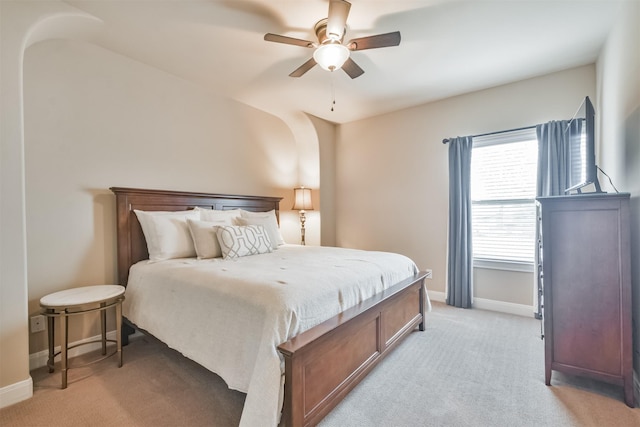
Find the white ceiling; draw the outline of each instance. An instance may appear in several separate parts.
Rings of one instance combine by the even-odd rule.
[[[345,40],[399,30],[403,37],[400,46],[353,52],[351,58],[366,71],[364,75],[352,80],[341,70],[331,73],[317,66],[300,78],[292,78],[287,75],[312,56],[312,49],[263,41],[266,32],[315,41],[314,23],[327,16],[328,0],[145,0],[68,0],[69,4],[97,17],[104,22],[94,42],[108,49],[189,80],[204,88],[277,115],[302,111],[339,124],[440,99],[594,62],[618,13],[620,0],[352,0]],[[330,111],[333,92],[336,100],[335,110]]]

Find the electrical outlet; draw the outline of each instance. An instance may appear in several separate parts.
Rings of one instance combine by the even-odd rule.
[[[35,315],[30,318],[31,332],[33,333],[43,331],[45,330],[45,316],[41,315]]]
[[[427,269],[425,270],[426,274],[425,278],[428,279],[432,279],[432,269]]]

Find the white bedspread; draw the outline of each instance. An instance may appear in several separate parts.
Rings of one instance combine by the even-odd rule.
[[[283,398],[284,366],[277,345],[416,273],[418,269],[409,258],[397,254],[336,248],[284,245],[271,253],[230,260],[215,259],[209,260],[183,259],[151,263],[144,261],[131,267],[123,310],[124,315],[139,327],[149,332],[182,354],[221,376],[230,388],[247,393],[240,426],[277,426]]]

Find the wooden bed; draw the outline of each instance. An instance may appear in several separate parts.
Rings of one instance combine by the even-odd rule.
[[[424,330],[425,296],[424,285],[425,273],[421,272],[281,344],[278,349],[285,359],[285,393],[282,423],[288,427],[315,425],[333,409],[401,340],[415,329]],[[275,210],[278,216],[280,198],[121,188],[115,187],[110,189],[116,196],[117,220],[117,265],[119,283],[126,287],[130,267],[137,262],[148,258],[146,243],[134,209],[152,211],[176,211],[192,209],[196,207],[224,210],[240,208],[252,211],[266,211]],[[131,333],[133,328],[125,328]]]

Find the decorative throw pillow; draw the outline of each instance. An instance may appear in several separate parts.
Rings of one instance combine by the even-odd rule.
[[[218,226],[216,231],[222,254],[224,259],[241,257],[245,256],[272,252],[272,246],[268,235],[263,226],[259,225],[239,226],[224,226]]]
[[[230,225],[234,225],[234,221],[236,218],[240,218],[241,214],[239,209],[227,210],[218,210],[208,209],[197,207],[196,206],[196,210],[200,212],[200,219],[204,221],[216,221],[225,220]]]
[[[211,221],[200,221],[189,219],[186,220],[191,234],[198,259],[205,259],[221,257],[222,255],[216,232],[219,225],[229,225],[227,220]]]
[[[266,212],[251,212],[243,210],[240,211],[242,218],[235,220],[240,225],[263,225],[270,237],[273,249],[277,249],[278,246],[284,244],[285,242],[281,234],[280,230],[274,210]]]
[[[199,212],[194,210],[170,212],[171,211],[146,211],[134,210],[142,229],[146,241],[149,254],[149,260],[153,262],[176,258],[192,257],[197,256],[193,242],[186,220],[189,219],[199,220]]]

